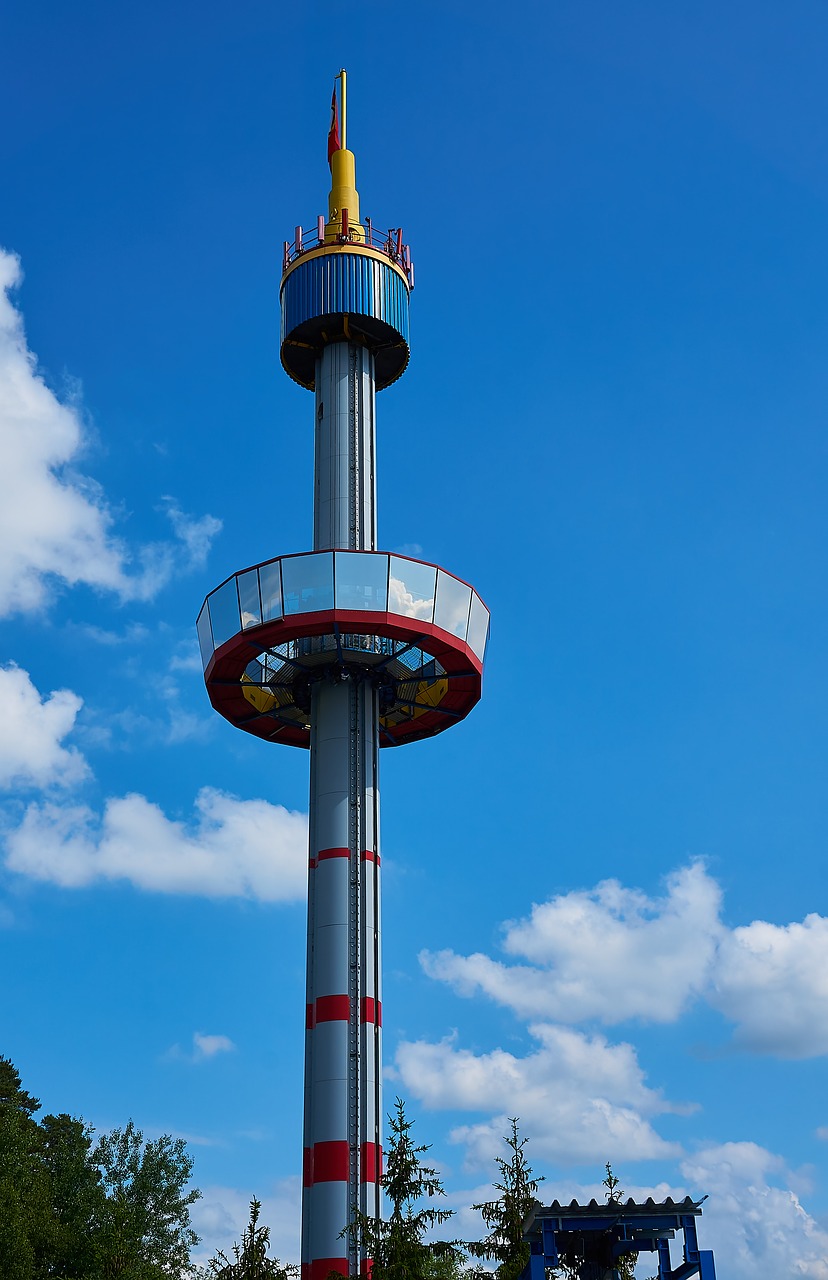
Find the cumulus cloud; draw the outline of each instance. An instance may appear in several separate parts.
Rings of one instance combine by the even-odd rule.
[[[681,1169],[692,1194],[707,1193],[700,1232],[703,1247],[713,1248],[719,1270],[736,1280],[753,1280],[757,1276],[772,1276],[777,1280],[828,1280],[828,1234],[803,1207],[795,1189],[796,1178],[782,1158],[751,1142],[731,1142],[704,1148],[682,1162]]]
[[[168,818],[160,808],[138,793],[108,800],[101,818],[85,806],[30,805],[20,826],[7,835],[7,868],[24,876],[74,889],[103,881],[125,881],[139,888],[161,893],[192,894],[213,898],[237,896],[279,903],[301,900],[305,890],[307,859],[307,823],[305,815],[259,800],[242,800],[206,787],[196,797],[194,818],[189,824]]]
[[[828,918],[810,913],[802,922],[779,926],[759,920],[735,929],[721,941],[710,1002],[736,1024],[735,1041],[743,1047],[788,1058],[804,1058],[828,1053]]]
[[[658,1022],[672,1022],[705,985],[721,929],[719,921],[721,891],[699,862],[669,876],[664,897],[653,899],[614,880],[601,881],[594,889],[561,895],[532,907],[530,918],[506,924],[502,949],[533,963],[529,965],[506,965],[480,953],[463,957],[449,951],[421,953],[421,962],[427,974],[451,984],[463,996],[482,992],[521,1015],[549,1017],[569,1023],[593,1018],[609,1025],[637,1017]]]
[[[401,1043],[395,1057],[396,1073],[409,1094],[431,1109],[489,1112],[491,1119],[453,1128],[451,1139],[465,1147],[469,1166],[486,1165],[499,1153],[510,1115],[520,1115],[525,1131],[531,1133],[533,1154],[565,1164],[608,1159],[646,1159],[676,1155],[681,1148],[660,1138],[649,1120],[658,1114],[679,1110],[647,1085],[631,1044],[611,1044],[601,1035],[590,1036],[566,1027],[538,1024],[529,1028],[539,1047],[522,1058],[500,1048],[479,1054],[458,1046],[454,1038]]]
[[[0,669],[0,786],[48,786],[54,784],[64,786],[76,783],[88,774],[88,765],[75,747],[64,747],[63,741],[73,729],[83,701],[68,689],[54,691],[42,698],[26,670],[11,664]]]
[[[633,1019],[661,1023],[675,1022],[691,1002],[702,998],[736,1024],[733,1041],[742,1048],[796,1059],[828,1053],[828,919],[812,913],[801,923],[775,925],[761,921],[730,929],[721,921],[722,889],[698,861],[669,875],[663,896],[653,898],[610,879],[591,889],[560,895],[532,907],[529,917],[504,925],[502,951],[531,963],[507,963],[483,953],[462,956],[450,950],[420,953],[423,971],[466,997],[482,994],[526,1018],[544,1017],[570,1023],[595,1020],[610,1025]]]
[[[113,517],[97,484],[68,470],[82,449],[84,435],[81,408],[71,397],[61,400],[47,385],[27,344],[21,316],[9,296],[22,277],[18,258],[0,248],[0,431],[3,437],[3,466],[0,472],[0,615],[42,608],[50,579],[112,591],[122,600],[141,600],[151,598],[178,569],[201,563],[221,523],[212,517],[189,518],[169,499],[165,505],[176,539],[144,545],[133,555],[113,531]]]

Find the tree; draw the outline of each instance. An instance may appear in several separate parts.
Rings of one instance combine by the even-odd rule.
[[[189,1250],[198,1241],[189,1224],[189,1207],[201,1193],[185,1189],[193,1165],[182,1140],[165,1136],[147,1144],[130,1120],[126,1128],[102,1137],[93,1149],[91,1128],[67,1114],[45,1116],[39,1124],[34,1117],[41,1103],[23,1088],[19,1074],[9,1059],[0,1056],[0,1278],[8,1280],[170,1280],[190,1271]]]
[[[233,1245],[234,1261],[230,1261],[222,1250],[208,1264],[206,1276],[214,1280],[291,1280],[299,1275],[299,1268],[293,1264],[281,1264],[278,1259],[268,1257],[270,1230],[267,1226],[259,1226],[260,1202],[254,1197],[250,1203],[250,1220],[242,1236],[241,1245]]]
[[[494,1189],[500,1192],[499,1198],[471,1206],[483,1216],[488,1233],[482,1241],[469,1243],[467,1247],[472,1256],[496,1261],[498,1265],[495,1272],[497,1280],[517,1280],[529,1261],[529,1247],[523,1238],[523,1224],[528,1212],[538,1204],[535,1194],[543,1177],[534,1177],[532,1169],[525,1157],[524,1148],[528,1140],[519,1136],[517,1117],[509,1119],[510,1131],[503,1137],[509,1151],[509,1156],[496,1158],[501,1180],[494,1183]]]
[[[463,1255],[458,1243],[453,1241],[425,1241],[425,1235],[431,1228],[448,1220],[455,1211],[421,1203],[446,1194],[436,1170],[422,1163],[421,1158],[430,1148],[426,1145],[414,1145],[411,1133],[414,1123],[406,1118],[404,1102],[397,1097],[394,1115],[389,1116],[390,1136],[385,1175],[382,1184],[391,1209],[388,1220],[377,1219],[358,1212],[345,1231],[354,1247],[373,1259],[372,1280],[451,1280],[457,1273]]]
[[[100,1267],[106,1280],[165,1280],[190,1270],[189,1252],[199,1239],[190,1226],[189,1208],[200,1196],[198,1189],[184,1190],[193,1169],[183,1139],[163,1135],[155,1141],[144,1142],[143,1134],[130,1120],[123,1129],[116,1129],[99,1140],[91,1158],[99,1168],[106,1197],[97,1248]]]
[[[47,1183],[40,1163],[41,1133],[33,1114],[41,1107],[39,1101],[22,1088],[20,1075],[9,1059],[0,1056],[0,1274],[7,1280],[32,1280],[39,1257],[47,1252],[51,1231],[51,1215]]]
[[[51,1219],[51,1231],[44,1259],[43,1274],[67,1280],[85,1280],[96,1275],[97,1265],[95,1236],[105,1216],[106,1199],[100,1172],[91,1159],[92,1129],[67,1114],[45,1116],[41,1123],[40,1162],[47,1182]]]

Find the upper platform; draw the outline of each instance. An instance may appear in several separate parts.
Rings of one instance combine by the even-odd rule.
[[[344,340],[362,343],[373,352],[377,390],[384,389],[403,374],[409,359],[409,297],[414,277],[409,245],[404,244],[401,228],[378,233],[368,217],[361,224],[353,153],[342,148],[331,155],[332,181],[327,220],[320,214],[312,231],[297,225],[293,242],[285,241],[281,290],[281,362],[287,373],[301,386],[314,390],[317,358],[327,343]]]

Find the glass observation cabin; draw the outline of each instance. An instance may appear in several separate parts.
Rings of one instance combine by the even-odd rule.
[[[435,565],[388,553],[339,550],[283,556],[236,573],[207,596],[198,618],[197,627],[207,689],[213,706],[233,724],[268,740],[309,747],[312,686],[317,680],[368,679],[378,688],[381,746],[394,745],[431,736],[465,717],[479,699],[490,612],[471,586]]]

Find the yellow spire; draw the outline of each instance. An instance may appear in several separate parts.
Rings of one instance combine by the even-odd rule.
[[[333,242],[343,235],[343,210],[347,211],[346,219],[349,241],[365,243],[365,232],[359,220],[360,216],[359,196],[355,186],[355,157],[353,152],[347,149],[347,118],[346,73],[343,68],[337,77],[340,81],[341,120],[340,125],[342,147],[331,154],[331,167],[332,181],[325,238],[326,242]]]

